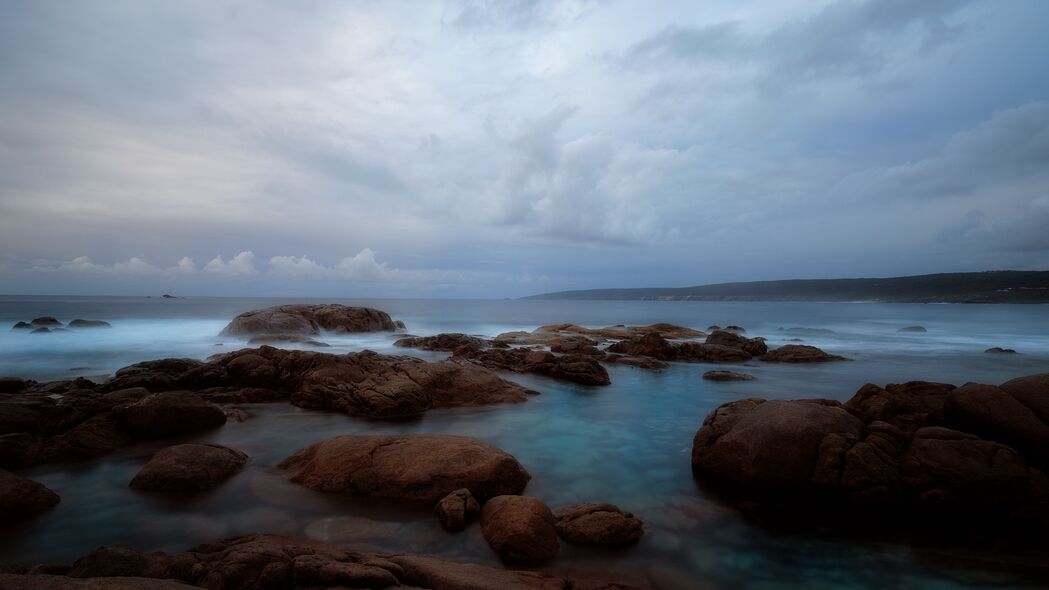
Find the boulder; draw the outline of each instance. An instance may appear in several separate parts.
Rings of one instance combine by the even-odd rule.
[[[277,306],[242,313],[233,319],[222,331],[220,335],[231,336],[248,336],[262,334],[284,334],[315,335],[320,334],[322,330],[339,333],[351,333],[385,331],[395,331],[397,326],[387,313],[372,308],[352,307],[336,304],[295,304]]]
[[[606,354],[600,361],[610,364],[621,364],[649,370],[661,370],[670,366],[667,362],[649,357],[621,355],[622,354]]]
[[[944,403],[944,415],[949,426],[958,430],[975,434],[983,438],[1001,443],[1014,448],[1037,463],[1044,464],[1049,457],[1049,426],[1031,409],[997,386],[971,383],[950,391]]]
[[[277,344],[286,343],[303,344],[318,347],[329,347],[330,345],[324,342],[298,334],[261,334],[252,337],[248,340],[249,344]]]
[[[68,327],[73,328],[112,328],[111,324],[102,320],[95,320],[75,319],[69,322]]]
[[[914,325],[912,326],[908,326],[900,328],[897,332],[906,333],[926,333],[927,329],[922,326],[918,325]]]
[[[995,354],[1017,354],[1016,349],[997,347],[992,347],[985,350],[984,353]]]
[[[532,350],[525,348],[491,348],[483,350],[470,347],[460,347],[452,358],[455,362],[474,364],[496,370],[505,370],[523,373],[533,373],[586,385],[607,385],[611,382],[608,373],[595,357],[582,354],[571,354],[559,356],[549,352]]]
[[[181,387],[190,387],[199,383],[184,383],[183,377],[195,370],[201,369],[207,364],[196,359],[181,358],[169,358],[136,363],[122,368],[116,371],[113,378],[106,382],[103,386],[104,390],[111,391],[136,387],[142,387],[154,392],[177,389]]]
[[[739,373],[731,371],[716,370],[714,371],[707,371],[702,375],[702,379],[722,382],[729,381],[748,381],[756,379],[748,374]]]
[[[29,330],[33,329],[32,324],[22,321],[20,321],[12,326],[12,330]]]
[[[51,333],[52,331],[51,329],[45,326],[40,326],[42,327],[37,327],[31,330],[30,334],[42,334]]]
[[[225,414],[220,407],[203,399],[191,391],[168,391],[154,394],[130,405],[117,407],[114,411],[116,418],[138,437],[152,439],[169,437],[218,427],[224,425],[227,419]]]
[[[747,338],[734,331],[728,331],[728,329],[715,331],[708,335],[705,341],[707,344],[717,345],[740,349],[752,356],[760,356],[764,354],[768,351],[767,344],[763,338]]]
[[[480,505],[471,493],[469,489],[461,488],[450,493],[439,501],[435,507],[435,511],[443,527],[450,531],[459,531],[464,529],[477,515],[480,511]]]
[[[213,489],[241,470],[247,462],[247,455],[234,449],[214,444],[182,444],[160,449],[134,477],[128,485],[135,489],[160,492],[198,492]]]
[[[435,503],[454,491],[464,488],[480,500],[503,494],[516,494],[523,490],[531,476],[513,456],[481,441],[469,437],[440,435],[345,435],[328,439],[300,450],[279,464],[291,481],[319,491],[353,495],[408,499]]]
[[[1001,384],[999,388],[1032,410],[1044,423],[1049,423],[1049,373],[1041,373],[1013,379]]]
[[[55,327],[59,327],[63,325],[60,321],[53,317],[49,316],[44,316],[33,319],[30,323],[31,325],[36,326]]]
[[[760,358],[766,362],[805,363],[826,362],[830,361],[847,360],[845,357],[829,354],[817,347],[805,345],[792,344],[779,347],[770,351]]]
[[[637,543],[644,533],[644,526],[640,519],[612,504],[579,504],[559,509],[555,514],[557,519],[556,528],[559,537],[571,543],[578,544],[612,546]]]
[[[46,487],[39,483],[22,477],[0,468],[0,524],[6,524],[27,519],[35,516],[54,507],[60,500],[59,496]]]
[[[510,562],[532,565],[539,565],[553,560],[558,554],[560,547],[557,538],[556,519],[548,507],[537,499],[525,496],[504,495],[494,497],[484,504],[481,513],[481,525],[482,533],[489,546],[504,559]]]

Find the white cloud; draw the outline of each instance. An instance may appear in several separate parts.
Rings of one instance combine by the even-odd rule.
[[[204,266],[204,271],[206,272],[230,276],[246,276],[255,274],[257,271],[254,264],[254,254],[250,251],[242,251],[228,261],[224,261],[222,256],[218,255]]]

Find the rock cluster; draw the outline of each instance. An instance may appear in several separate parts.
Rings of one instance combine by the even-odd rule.
[[[450,362],[433,363],[410,357],[383,355],[368,351],[339,355],[307,351],[288,351],[265,346],[224,354],[206,362],[189,359],[165,359],[140,363],[119,370],[111,380],[100,385],[85,379],[44,383],[8,380],[3,387],[15,391],[0,398],[0,468],[18,468],[44,462],[68,462],[103,455],[137,440],[168,437],[219,426],[227,420],[224,411],[215,403],[253,403],[286,400],[298,406],[376,418],[388,418],[417,415],[433,408],[523,402],[534,392],[497,376],[493,371],[479,366]]]
[[[723,404],[708,416],[694,438],[692,466],[698,478],[763,507],[790,506],[790,512],[808,517],[843,513],[903,523],[935,520],[1018,528],[1049,524],[1049,482],[1043,470],[1049,462],[1049,374],[1039,374],[995,385],[969,384],[959,387],[925,381],[885,386],[865,385],[845,404],[827,400],[776,401],[751,398]]]
[[[347,588],[405,590],[543,590],[562,589],[585,590],[629,590],[637,588],[620,582],[585,576],[560,577],[536,572],[516,571],[413,555],[377,555],[352,551],[322,542],[271,535],[256,534],[225,539],[198,546],[178,554],[144,553],[122,546],[101,547],[82,557],[69,567],[60,568],[65,575],[0,574],[0,588],[52,589],[181,590],[189,588],[232,590]]]
[[[229,336],[282,335],[316,335],[324,331],[339,333],[351,333],[385,331],[393,331],[400,327],[386,312],[370,308],[350,307],[337,304],[290,304],[249,311],[236,316],[223,330],[221,334]]]
[[[34,333],[43,333],[69,331],[63,328],[63,323],[57,319],[51,316],[43,316],[34,319],[30,322],[20,321],[12,326],[12,330],[25,330]],[[107,321],[100,320],[73,319],[66,326],[69,328],[81,329],[94,328],[108,328],[113,327]]]

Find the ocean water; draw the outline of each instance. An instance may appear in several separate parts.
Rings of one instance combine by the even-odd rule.
[[[381,308],[407,324],[407,333],[422,335],[453,331],[486,336],[565,321],[593,327],[667,322],[704,329],[711,324],[738,324],[778,345],[796,337],[854,361],[810,366],[781,366],[754,362],[740,368],[758,380],[740,383],[712,383],[699,378],[711,365],[678,363],[661,372],[610,366],[611,386],[585,387],[532,376],[506,375],[542,393],[523,404],[434,411],[408,422],[379,422],[299,409],[283,404],[244,406],[251,418],[185,440],[211,441],[239,448],[251,456],[249,467],[214,493],[185,499],[132,492],[126,484],[155,450],[173,441],[142,444],[100,459],[69,466],[41,466],[24,472],[63,496],[56,509],[28,523],[0,531],[0,561],[65,563],[99,545],[124,543],[146,550],[176,551],[222,536],[261,531],[311,537],[364,550],[427,553],[459,560],[498,564],[475,525],[461,534],[444,533],[427,506],[318,494],[283,481],[274,465],[298,448],[333,435],[355,433],[448,433],[479,437],[515,455],[534,476],[526,491],[555,507],[578,502],[613,502],[643,518],[648,533],[637,547],[609,552],[563,545],[560,557],[545,570],[560,572],[609,571],[654,588],[890,588],[1043,587],[1047,565],[1039,556],[976,545],[907,544],[904,540],[765,529],[751,524],[695,484],[689,465],[691,440],[705,416],[719,404],[743,397],[848,399],[861,385],[923,379],[960,384],[969,381],[996,383],[1021,375],[1049,371],[1049,306],[834,303],[500,301],[451,300],[325,300]],[[291,300],[215,298],[164,299],[140,298],[0,297],[0,325],[42,316],[109,320],[114,328],[39,335],[0,329],[0,373],[43,379],[106,375],[132,362],[171,356],[201,358],[245,345],[216,335],[236,313]],[[437,359],[444,355],[392,347],[400,333],[321,337],[337,352],[367,349]],[[984,354],[989,346],[1015,348],[1019,355]],[[900,326],[923,325],[928,333],[899,333]],[[798,327],[825,330],[817,333],[786,331]]]

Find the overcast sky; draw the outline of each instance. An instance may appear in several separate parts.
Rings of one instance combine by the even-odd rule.
[[[0,293],[511,297],[563,289],[635,286],[682,286],[737,280],[871,276],[1008,268],[1049,270],[1049,3],[1042,0],[797,0],[359,2],[333,1],[35,1],[0,1]]]

